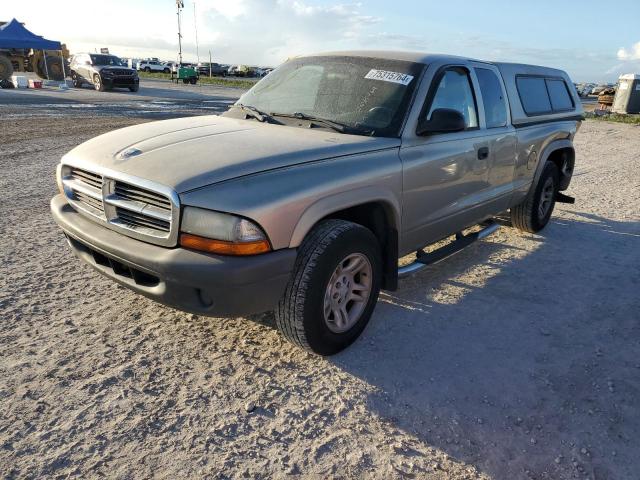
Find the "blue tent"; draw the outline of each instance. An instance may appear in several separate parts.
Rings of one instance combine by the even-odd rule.
[[[48,40],[40,36],[34,34],[28,30],[19,22],[15,18],[7,24],[0,26],[0,48],[15,49],[55,50],[61,50],[61,42]]]

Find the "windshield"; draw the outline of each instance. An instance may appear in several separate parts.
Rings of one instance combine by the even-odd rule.
[[[336,56],[317,56],[291,60],[276,69],[241,97],[236,104],[250,106],[279,120],[278,114],[291,115],[296,114],[328,120],[342,124],[354,130],[366,131],[375,136],[398,137],[413,93],[424,65],[411,62],[364,57]]]
[[[92,65],[103,66],[125,66],[124,62],[116,56],[112,55],[106,55],[90,54]]]

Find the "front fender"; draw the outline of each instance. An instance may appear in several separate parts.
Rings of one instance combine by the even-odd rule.
[[[400,230],[401,207],[397,197],[390,189],[374,186],[365,186],[323,197],[308,207],[304,212],[294,228],[289,247],[298,247],[307,234],[317,222],[334,213],[352,207],[369,203],[379,203],[383,205],[391,224],[389,227]]]
[[[274,249],[297,247],[307,233],[317,221],[341,209],[374,201],[380,201],[391,213],[399,231],[400,203],[402,188],[401,164],[397,147],[377,151],[340,157],[277,169],[234,179],[181,194],[180,198],[183,205],[195,206],[243,216],[256,222],[264,229]]]

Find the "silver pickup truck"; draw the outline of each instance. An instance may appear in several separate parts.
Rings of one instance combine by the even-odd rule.
[[[222,116],[201,116],[148,123],[113,131],[82,144],[63,157],[57,173],[60,192],[50,203],[53,215],[77,255],[104,275],[161,303],[193,313],[215,316],[239,316],[274,310],[276,324],[286,338],[309,351],[328,356],[342,350],[360,335],[372,315],[380,289],[395,290],[400,278],[444,258],[498,229],[495,216],[508,213],[512,226],[533,233],[547,225],[556,201],[574,201],[562,192],[568,188],[576,159],[572,142],[584,114],[568,74],[556,69],[517,64],[493,63],[457,57],[396,52],[358,51],[319,54],[290,60],[254,86]],[[398,268],[398,259],[415,251],[415,262]],[[448,244],[427,253],[424,247],[449,238]]]

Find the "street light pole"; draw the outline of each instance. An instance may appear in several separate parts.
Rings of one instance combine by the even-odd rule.
[[[181,30],[181,14],[180,16],[181,11],[184,7],[184,1],[182,0],[176,0],[177,9],[178,29],[179,51],[179,66],[183,65],[182,64],[182,58],[181,37],[182,39]]]

